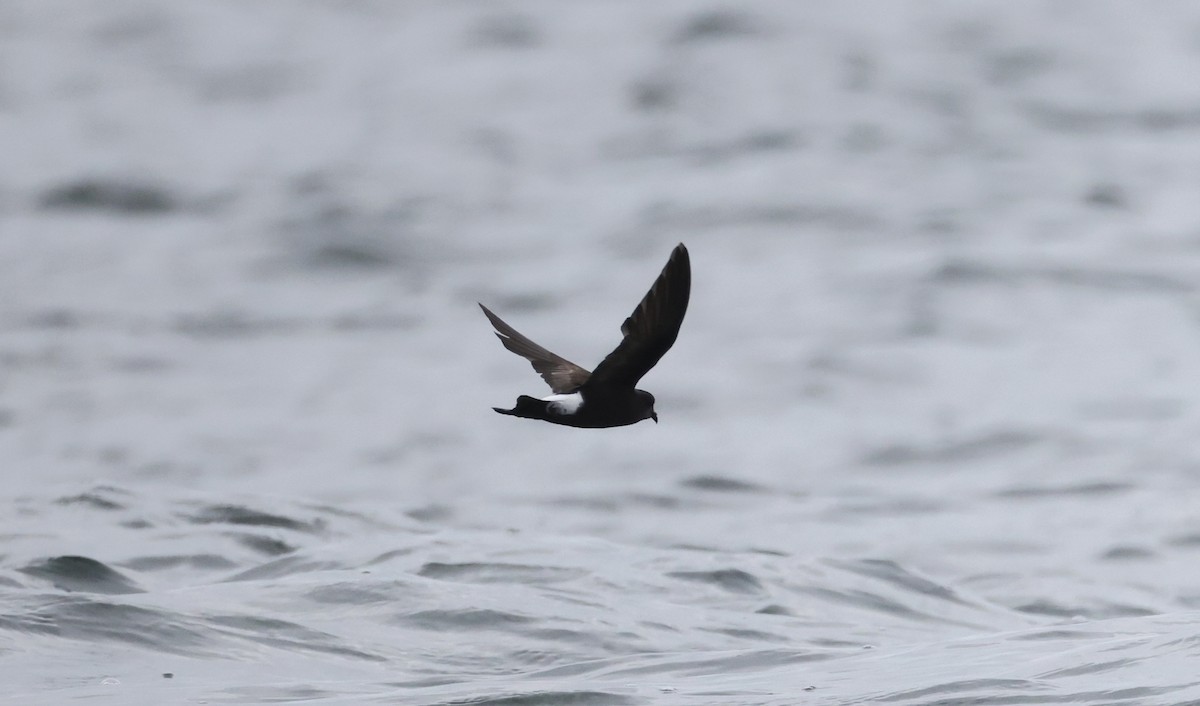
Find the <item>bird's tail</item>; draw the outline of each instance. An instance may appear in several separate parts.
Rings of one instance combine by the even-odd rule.
[[[495,406],[493,410],[501,414],[533,419],[546,419],[546,402],[542,400],[526,395],[520,395],[513,409],[506,410]]]

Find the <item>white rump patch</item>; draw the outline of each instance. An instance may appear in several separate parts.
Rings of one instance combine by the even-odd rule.
[[[568,415],[575,414],[583,404],[583,399],[581,393],[576,392],[569,394],[557,394],[542,398],[541,399],[550,403],[547,406],[550,411],[557,414]]]

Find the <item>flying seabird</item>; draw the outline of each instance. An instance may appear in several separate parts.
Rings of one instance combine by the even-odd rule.
[[[495,329],[497,337],[508,350],[527,359],[555,393],[542,399],[520,394],[513,409],[492,408],[498,413],[576,427],[600,428],[630,425],[645,419],[659,420],[654,408],[655,399],[651,393],[634,388],[638,382],[674,344],[688,306],[691,280],[690,259],[686,248],[681,242],[673,250],[666,265],[637,307],[621,326],[623,340],[591,372],[547,350],[516,331],[481,303],[479,305]]]

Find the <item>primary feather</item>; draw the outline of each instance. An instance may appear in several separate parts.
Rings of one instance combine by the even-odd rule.
[[[674,250],[659,276],[633,312],[622,324],[623,341],[596,367],[589,380],[593,384],[613,384],[633,387],[661,358],[674,344],[688,307],[691,279],[690,259],[686,247],[681,243]]]
[[[579,388],[589,379],[591,372],[549,351],[518,332],[480,303],[479,305],[495,329],[498,337],[506,349],[527,359],[555,393],[562,394],[569,393]]]

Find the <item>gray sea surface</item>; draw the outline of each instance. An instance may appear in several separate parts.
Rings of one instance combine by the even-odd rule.
[[[524,0],[182,2],[9,0],[0,9],[0,703],[25,704],[789,705],[794,704],[1200,704],[1200,3],[1177,1],[668,2]],[[689,245],[695,285],[679,342],[641,384],[656,395],[661,424],[585,431],[499,416],[490,408],[548,392],[526,362],[502,349],[475,303],[483,302],[532,339],[588,368],[600,360],[677,242]]]

